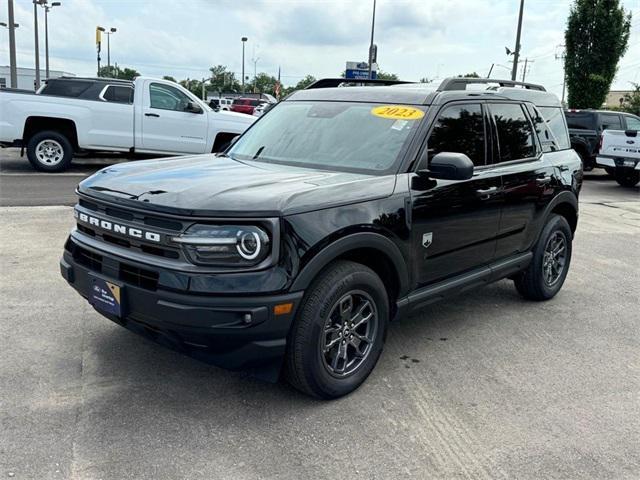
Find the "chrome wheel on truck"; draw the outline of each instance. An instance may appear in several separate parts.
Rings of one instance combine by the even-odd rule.
[[[73,153],[73,147],[66,136],[56,131],[43,131],[37,133],[30,137],[27,143],[27,157],[34,168],[41,171],[52,172],[57,172],[65,170],[72,161]]]
[[[36,157],[37,157],[40,163],[51,166],[54,166],[60,163],[64,157],[64,149],[60,143],[52,139],[46,139],[39,142],[35,148]]]

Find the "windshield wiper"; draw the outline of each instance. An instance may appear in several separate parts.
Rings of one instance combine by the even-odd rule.
[[[253,157],[251,158],[254,160],[258,158],[262,152],[264,150],[265,146],[261,146],[257,151]]]

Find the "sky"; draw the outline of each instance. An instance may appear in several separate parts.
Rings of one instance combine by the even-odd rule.
[[[177,79],[206,77],[210,65],[225,64],[240,77],[242,65],[242,35],[247,37],[245,67],[246,75],[252,76],[255,69],[276,76],[279,68],[284,85],[292,85],[309,73],[318,78],[338,76],[345,68],[345,61],[365,61],[368,55],[373,0],[60,0],[61,6],[53,8],[49,14],[50,68],[80,75],[96,75],[95,26],[118,28],[111,38],[111,61],[122,67],[131,67],[148,76],[171,75]],[[377,0],[375,34],[380,68],[406,80],[439,79],[473,71],[485,77],[493,63],[493,78],[510,78],[510,65],[505,47],[514,48],[519,0]],[[560,96],[562,89],[562,62],[558,59],[571,0],[525,0],[521,57],[529,59],[526,80],[542,84]],[[628,51],[621,61],[613,89],[628,89],[631,82],[640,82],[640,0],[623,0],[623,6],[634,14]],[[31,0],[14,0],[17,50],[18,67],[34,67],[33,5]],[[0,65],[9,65],[8,30],[0,27]],[[39,7],[41,68],[44,68],[44,11]],[[7,22],[7,1],[0,2],[0,21]],[[103,65],[107,58],[105,38],[103,45]]]

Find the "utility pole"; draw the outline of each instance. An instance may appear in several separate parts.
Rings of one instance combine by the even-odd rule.
[[[564,107],[565,100],[566,78],[566,71],[565,62],[566,56],[565,45],[559,45],[555,48],[561,49],[560,52],[555,54],[555,60],[562,60],[563,81],[562,88],[562,95],[561,102]]]
[[[514,54],[513,65],[511,79],[513,81],[515,81],[517,76],[517,70],[519,61],[521,32],[523,16],[524,0],[521,0],[520,5],[518,24],[517,29],[516,42]]]
[[[10,62],[10,80],[11,88],[18,88],[17,81],[16,47],[15,44],[15,29],[16,25],[14,22],[14,9],[13,0],[8,0],[8,18],[9,40]]]
[[[37,90],[40,86],[40,75],[39,52],[38,24],[38,13],[37,9],[38,5],[38,0],[33,0],[34,14],[34,23],[35,45],[35,82],[34,89]]]
[[[242,73],[241,90],[244,95],[245,92],[245,44],[248,39],[247,37],[241,37],[242,47]]]
[[[371,33],[371,37],[369,49],[368,66],[368,78],[371,79],[372,77],[372,66],[376,52],[374,52],[375,47],[374,44],[374,40],[375,18],[376,4],[376,0],[373,0],[373,11],[372,18]]]
[[[522,77],[522,81],[524,84],[526,76],[528,73],[527,69],[530,64],[534,62],[534,60],[530,60],[527,58],[525,58],[524,69],[523,67]]]
[[[252,58],[252,61],[254,65],[254,80],[253,93],[257,93],[257,62],[259,61],[259,57],[257,58]]]

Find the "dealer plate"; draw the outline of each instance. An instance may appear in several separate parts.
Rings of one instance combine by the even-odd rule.
[[[122,313],[122,302],[123,286],[99,277],[90,276],[91,284],[88,299],[89,303],[98,310],[105,313],[121,317]]]
[[[626,167],[635,167],[636,162],[632,160],[625,160],[623,164]]]

